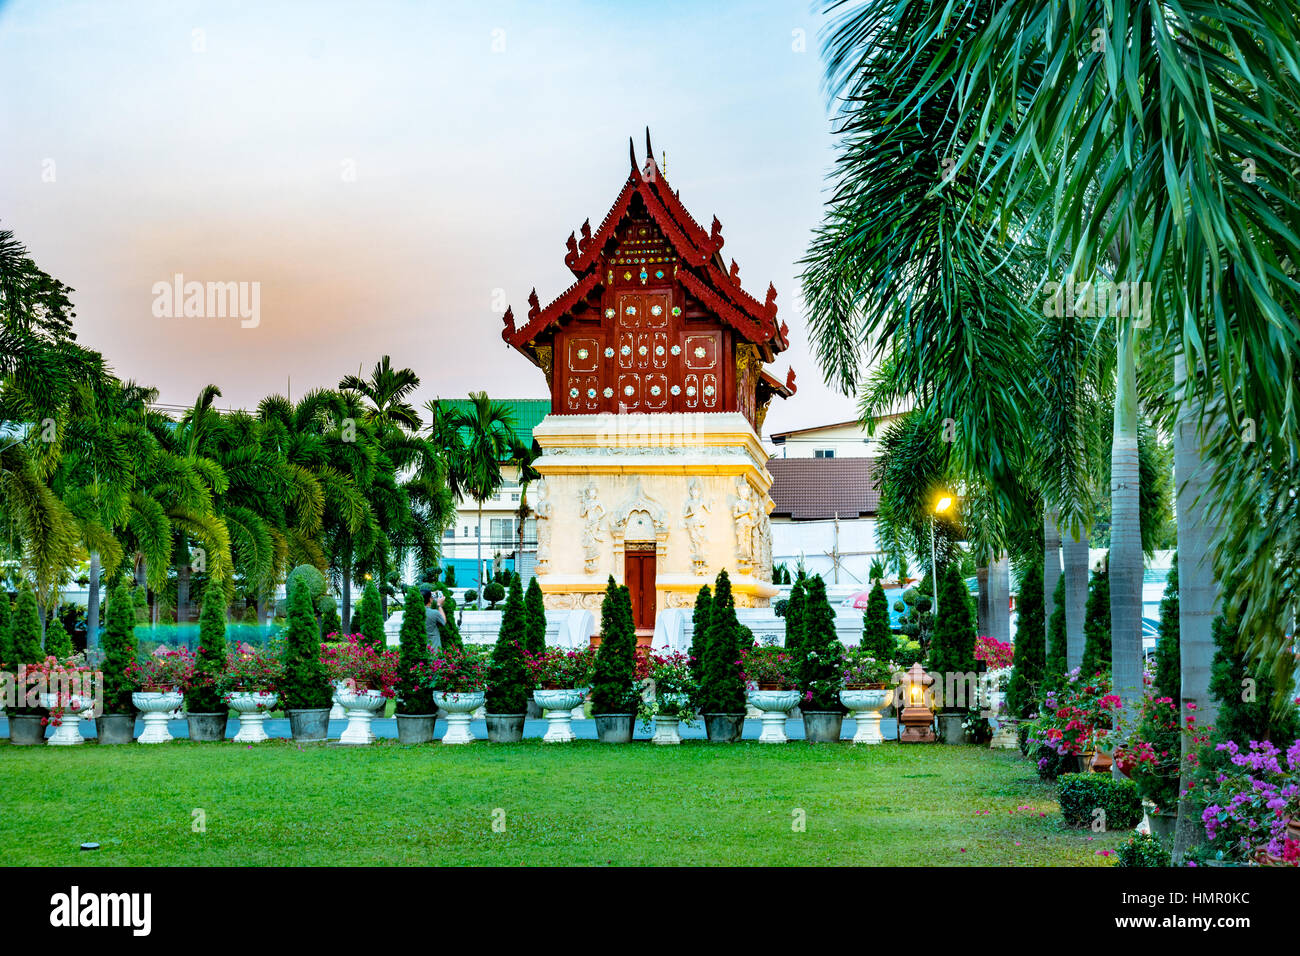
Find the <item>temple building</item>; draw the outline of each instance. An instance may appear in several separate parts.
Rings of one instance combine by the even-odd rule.
[[[532,432],[543,453],[534,465],[543,477],[530,493],[537,519],[537,576],[549,609],[587,609],[597,619],[608,575],[629,586],[639,638],[648,640],[660,610],[693,606],[699,587],[727,568],[739,607],[765,607],[776,590],[771,583],[770,477],[759,432],[772,396],[789,397],[795,391],[793,370],[782,381],[764,368],[788,345],[788,327],[777,323],[776,290],[770,284],[762,301],[742,289],[737,263],[724,264],[722,226],[715,217],[707,231],[692,217],[658,168],[647,130],[644,166],[629,143],[631,171],[607,215],[593,232],[588,221],[568,239],[566,261],[575,283],[544,307],[533,289],[526,321],[518,325],[511,310],[505,312],[503,339],[543,371],[551,394],[551,412]]]

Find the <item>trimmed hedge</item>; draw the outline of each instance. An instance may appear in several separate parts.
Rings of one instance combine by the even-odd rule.
[[[105,629],[102,645],[105,657],[102,666],[104,693],[103,712],[112,715],[133,714],[132,694],[133,686],[126,673],[128,667],[137,661],[137,644],[134,631],[134,607],[128,587],[120,584],[111,592],[105,611]]]
[[[526,712],[532,685],[523,654],[526,637],[526,613],[519,579],[516,575],[512,580],[497,641],[493,649],[489,665],[486,713],[505,715],[518,715]]]
[[[543,595],[537,578],[533,576],[530,580],[524,599],[526,615],[526,638],[525,649],[534,654],[544,653],[546,646],[547,621]]]
[[[616,585],[614,578],[610,575],[602,608],[601,643],[598,649],[591,691],[593,714],[612,714],[635,713],[639,701],[635,689],[636,647],[635,628],[628,587]]]
[[[1067,773],[1060,776],[1057,782],[1058,794],[1063,820],[1067,826],[1078,829],[1089,828],[1094,824],[1094,811],[1101,810],[1104,814],[1104,829],[1108,831],[1133,829],[1143,818],[1142,804],[1134,782],[1102,773]]]
[[[396,713],[406,716],[428,715],[436,712],[432,690],[421,686],[418,680],[417,668],[431,660],[427,640],[422,592],[418,588],[412,587],[406,591],[400,639]],[[375,606],[378,610],[378,597],[376,592]]]
[[[292,582],[287,602],[288,618],[283,651],[284,656],[285,674],[281,689],[282,702],[285,709],[322,709],[330,707],[333,699],[333,689],[320,658],[319,626],[314,613],[308,584],[300,577]]]
[[[740,629],[735,612],[729,577],[726,571],[722,569],[716,580],[701,671],[698,708],[700,713],[743,714],[746,706],[745,687],[740,668]]]
[[[366,583],[357,612],[353,633],[362,634],[362,642],[372,647],[378,652],[382,652],[385,648],[386,639],[382,608],[382,601],[377,587],[373,580]],[[421,596],[421,602],[417,609],[417,614],[423,634],[424,622],[424,609]],[[408,599],[406,607],[411,607]]]
[[[219,692],[218,682],[225,670],[227,654],[226,629],[226,603],[224,591],[220,583],[210,579],[204,588],[199,619],[200,640],[196,656],[193,688],[186,694],[186,710],[192,713],[225,713],[228,709]]]
[[[1156,868],[1172,866],[1171,852],[1158,838],[1151,834],[1135,833],[1118,847],[1116,865],[1122,867]]]

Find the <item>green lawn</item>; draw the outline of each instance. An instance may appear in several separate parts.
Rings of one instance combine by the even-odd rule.
[[[881,745],[876,747],[685,743],[679,747],[543,744],[402,747],[391,740],[360,748],[275,742],[254,746],[177,742],[157,746],[21,748],[0,744],[0,864],[11,865],[513,865],[694,864],[733,865],[1111,865],[1097,850],[1112,850],[1126,834],[1091,834],[1063,828],[1053,786],[1038,782],[1032,764],[1015,753],[974,747]],[[206,832],[194,832],[194,811],[204,810]],[[98,853],[78,852],[81,841],[100,842]],[[504,832],[494,832],[494,811],[504,810]],[[800,810],[807,823],[802,833],[792,828]]]

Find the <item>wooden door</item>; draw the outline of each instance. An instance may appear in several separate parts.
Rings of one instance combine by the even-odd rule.
[[[653,633],[656,611],[656,591],[655,587],[656,565],[656,553],[653,545],[643,549],[636,549],[634,545],[629,545],[625,558],[625,581],[629,589],[635,627],[638,632]]]

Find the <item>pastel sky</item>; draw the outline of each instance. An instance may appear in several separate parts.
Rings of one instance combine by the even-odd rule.
[[[573,280],[563,264],[565,238],[588,217],[598,224],[627,175],[629,134],[642,154],[646,125],[686,206],[705,224],[716,213],[744,284],[761,299],[770,280],[795,344],[774,366],[781,378],[790,363],[799,374],[799,394],[770,411],[767,431],[854,418],[852,401],[825,388],[807,346],[796,275],[812,228],[820,219],[832,144],[819,50],[820,17],[805,0],[789,2],[330,2],[326,0],[201,2],[0,0],[0,226],[14,230],[42,267],[75,288],[80,340],[104,352],[119,376],[156,385],[164,403],[188,404],[205,382],[223,388],[222,406],[251,407],[266,393],[333,384],[386,353],[423,377],[419,400],[483,389],[496,397],[544,397],[543,375],[500,341],[500,311],[507,302],[521,315],[532,286],[547,303]],[[188,280],[261,283],[261,324],[245,329],[236,318],[156,318],[153,285],[180,273]]]

